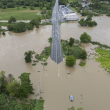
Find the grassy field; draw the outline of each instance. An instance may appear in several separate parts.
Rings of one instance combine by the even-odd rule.
[[[0,7],[0,20],[9,20],[10,16],[14,16],[17,20],[31,20],[36,18],[38,13],[42,12],[41,11],[39,7],[34,7],[34,10],[30,10],[30,7],[28,6],[25,8],[24,9],[21,5],[18,9],[18,7],[13,8],[1,9]]]
[[[37,16],[37,12],[4,12],[0,13],[0,20],[10,20],[8,19],[12,16],[16,18],[16,20],[31,20],[36,18]]]
[[[0,27],[3,26],[7,26],[9,24],[6,22],[0,22]]]

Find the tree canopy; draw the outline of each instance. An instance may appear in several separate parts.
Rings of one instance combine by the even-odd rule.
[[[87,43],[91,41],[91,36],[89,35],[85,32],[82,34],[81,34],[80,38],[81,42]]]
[[[70,56],[67,56],[66,59],[66,66],[67,64],[70,68],[71,67],[76,64],[76,61],[75,56],[74,58],[71,54]]]

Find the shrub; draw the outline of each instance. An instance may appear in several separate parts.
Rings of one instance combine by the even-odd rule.
[[[4,5],[3,4],[2,9],[6,9],[6,5]]]
[[[71,67],[76,64],[76,59],[71,55],[72,56],[67,56],[66,59],[66,66],[67,64],[70,68]]]
[[[15,4],[13,3],[8,3],[7,6],[7,8],[14,8],[15,6]]]
[[[30,21],[30,24],[35,25],[35,19],[34,19]]]
[[[5,35],[5,32],[3,30],[2,34]]]
[[[81,16],[85,16],[89,14],[89,11],[85,9],[81,14],[83,15]]]
[[[83,50],[80,55],[80,58],[84,60],[87,59],[87,52],[84,50]]]
[[[27,98],[30,93],[32,93],[33,89],[33,87],[31,83],[30,77],[30,73],[22,73],[21,76],[17,77],[20,78],[21,82],[20,91],[18,94],[20,95],[17,95],[21,97],[19,98]]]
[[[76,38],[74,42],[76,43],[79,43],[79,40],[77,39]]]
[[[79,64],[81,66],[85,66],[86,64],[86,62],[81,60]]]
[[[7,26],[9,31],[12,31],[13,30],[13,26],[14,25],[10,24]]]
[[[16,22],[16,18],[12,16],[11,16],[9,20],[8,19],[8,23]]]
[[[77,22],[82,26],[87,26],[87,23],[84,19],[83,17],[80,21]]]
[[[85,32],[82,34],[81,34],[80,38],[81,42],[87,43],[91,41],[91,36],[89,35]]]
[[[74,42],[75,39],[71,37],[69,43],[70,46],[72,46]]]
[[[29,23],[27,26],[28,31],[29,30],[33,30],[33,25]]]
[[[24,22],[20,22],[13,25],[13,31],[17,33],[24,32],[25,32],[26,28],[26,24]]]

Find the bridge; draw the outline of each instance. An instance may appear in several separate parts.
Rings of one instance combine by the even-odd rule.
[[[58,64],[63,61],[62,50],[60,36],[60,30],[59,25],[60,21],[58,7],[58,0],[56,0],[55,5],[53,9],[52,18],[51,22],[53,23],[52,30],[52,37],[51,52],[51,60],[52,60]]]

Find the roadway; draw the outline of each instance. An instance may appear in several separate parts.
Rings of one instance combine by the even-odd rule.
[[[58,8],[58,0],[56,0],[55,7],[54,5],[52,16],[52,24],[53,22],[52,31],[52,38],[51,53],[51,59],[58,64],[63,61],[62,50],[61,45],[60,34],[59,21],[60,23]]]

